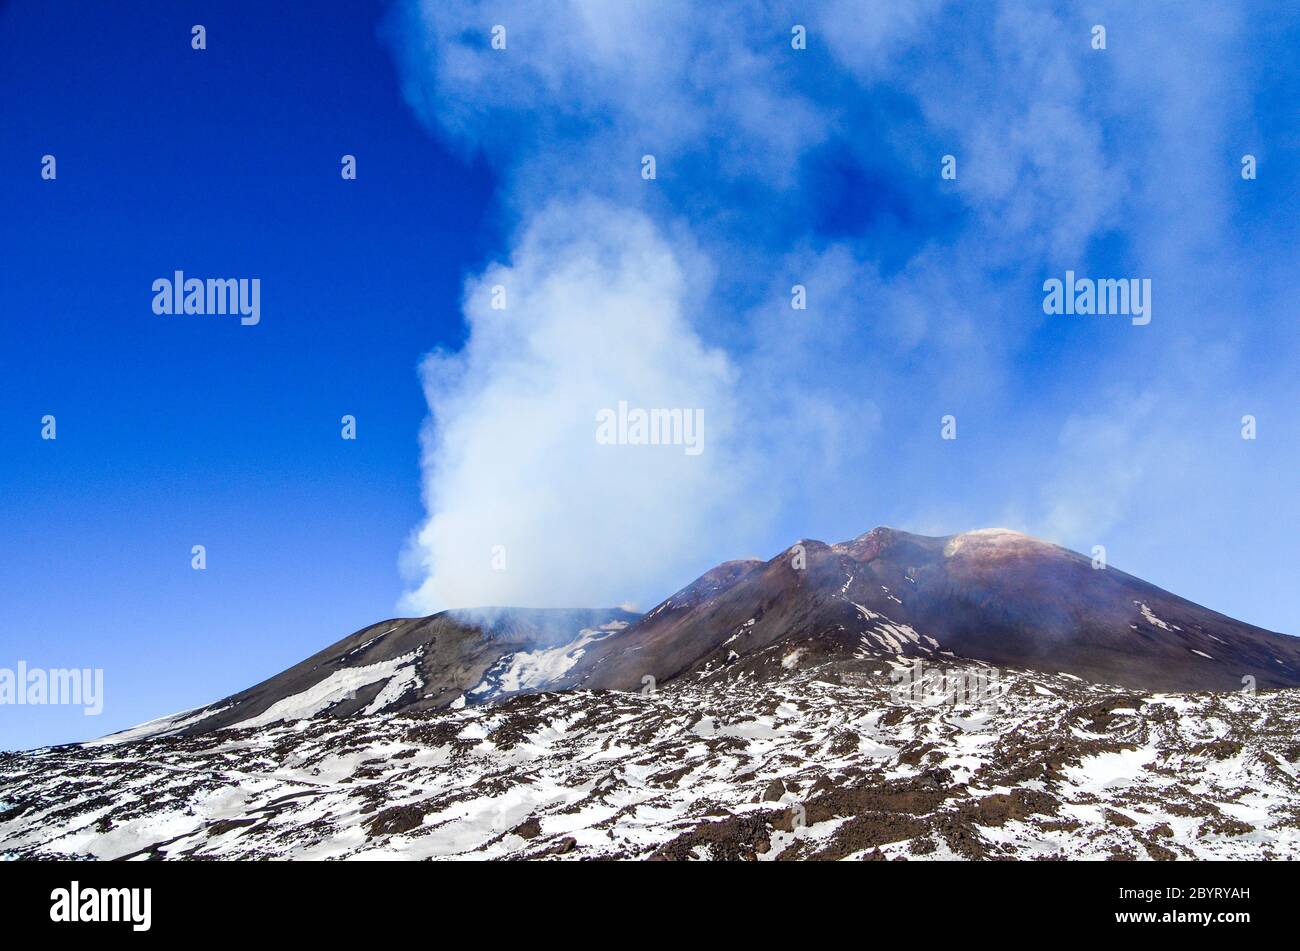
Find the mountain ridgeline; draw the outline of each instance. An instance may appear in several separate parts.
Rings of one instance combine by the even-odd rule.
[[[1300,640],[1233,620],[1110,567],[1098,568],[1078,553],[1015,532],[994,529],[930,538],[882,526],[842,544],[802,541],[770,560],[733,561],[719,565],[642,616],[616,608],[571,610],[496,608],[448,611],[424,618],[388,620],[363,629],[260,684],[217,703],[114,735],[107,741],[254,726],[318,716],[336,717],[438,709],[493,702],[520,694],[571,689],[635,691],[685,678],[779,678],[787,672],[841,659],[879,657],[882,663],[917,658],[937,663],[966,661],[1057,674],[1149,691],[1224,691],[1300,687]]]

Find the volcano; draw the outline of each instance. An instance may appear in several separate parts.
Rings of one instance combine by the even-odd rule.
[[[933,538],[882,527],[838,545],[803,540],[771,560],[724,563],[652,610],[616,642],[595,645],[580,668],[583,686],[633,690],[645,673],[666,680],[706,667],[737,664],[761,677],[789,659],[792,647],[807,661],[848,652],[973,659],[997,666],[1070,674],[1089,680],[1148,690],[1191,691],[1300,686],[1300,640],[1236,621],[1068,550],[1014,531],[991,529]]]
[[[544,610],[489,608],[380,622],[231,698],[89,743],[0,755],[0,858],[809,859],[1154,858],[1300,858],[1297,705],[1300,662],[1296,639],[1238,622],[1054,545],[1001,529],[932,538],[879,527],[842,544],[802,541],[770,559],[720,564],[643,615],[617,609]]]
[[[770,559],[723,562],[643,615],[616,608],[578,610],[498,608],[447,611],[425,618],[388,620],[366,627],[263,683],[214,704],[117,734],[117,739],[263,725],[318,716],[339,717],[485,704],[529,692],[581,689],[636,691],[690,677],[779,677],[792,668],[858,656],[976,661],[999,667],[1075,676],[1089,681],[1151,691],[1222,691],[1300,687],[1300,640],[1239,622],[1066,549],[1011,530],[989,529],[933,538],[881,526],[844,543],[803,540]]]

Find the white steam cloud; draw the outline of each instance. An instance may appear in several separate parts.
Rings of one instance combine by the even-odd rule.
[[[595,202],[547,209],[530,222],[509,264],[490,268],[468,286],[464,306],[470,333],[463,351],[429,355],[421,370],[432,417],[424,438],[423,461],[429,519],[417,535],[408,566],[423,579],[404,606],[419,612],[480,605],[561,606],[614,605],[681,580],[664,572],[697,552],[707,524],[722,515],[741,479],[738,459],[727,449],[733,421],[733,371],[724,353],[705,347],[684,317],[688,270],[645,215]],[[597,444],[596,414],[622,400],[632,407],[700,409],[704,419],[704,452],[688,456],[681,446]]]
[[[489,163],[500,180],[499,209],[518,229],[508,261],[469,280],[463,306],[470,336],[462,351],[431,355],[421,369],[431,414],[422,449],[427,518],[407,549],[408,611],[495,605],[582,607],[653,601],[738,551],[778,551],[796,537],[844,538],[882,522],[944,534],[1007,521],[1086,551],[1103,530],[1109,543],[1150,535],[1153,505],[1192,484],[1184,462],[1220,403],[1249,379],[1222,330],[1245,308],[1236,279],[1210,309],[1201,273],[1259,275],[1231,223],[1227,188],[1241,189],[1221,160],[1254,138],[1241,123],[1255,88],[1228,68],[1250,37],[1240,14],[1214,9],[1187,18],[1116,1],[1097,15],[1121,41],[1101,55],[1088,48],[1088,20],[1050,6],[921,0],[902,10],[838,0],[816,5],[731,3],[713,11],[687,0],[507,2],[397,2],[388,28],[410,105],[442,142]],[[1143,335],[1110,333],[1108,325],[1048,323],[1041,311],[1041,281],[1070,267],[1154,279],[1169,316]],[[596,442],[596,414],[623,401],[634,408],[704,410],[704,453],[692,457],[676,446],[607,446]],[[1292,287],[1282,271],[1256,294],[1271,313]],[[961,418],[959,442],[938,440],[939,417],[950,412]],[[793,53],[787,31],[805,23],[810,46]],[[1170,540],[1195,531],[1187,518],[1160,526]],[[957,155],[959,178],[940,180],[939,158]],[[1090,402],[1101,378],[1125,399]],[[641,155],[656,155],[658,180],[641,179]],[[807,311],[790,309],[793,285],[807,286]],[[490,48],[494,24],[508,28],[508,49]],[[1170,362],[1179,351],[1198,355],[1194,371]],[[505,288],[506,309],[491,309],[494,286]],[[1207,369],[1206,341],[1225,352]]]

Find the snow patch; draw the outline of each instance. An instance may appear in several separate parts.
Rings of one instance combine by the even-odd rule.
[[[311,717],[342,701],[354,698],[357,690],[382,680],[389,680],[405,668],[415,666],[419,651],[413,651],[393,659],[366,666],[337,670],[318,683],[304,691],[278,701],[261,714],[235,724],[231,729],[242,729],[265,726],[276,722],[297,720]]]
[[[582,630],[574,641],[558,647],[527,652],[516,652],[504,658],[486,673],[482,681],[468,692],[470,696],[477,698],[489,695],[515,693],[528,690],[537,690],[559,681],[579,662],[590,645],[626,627],[628,622],[614,621],[596,628]]]

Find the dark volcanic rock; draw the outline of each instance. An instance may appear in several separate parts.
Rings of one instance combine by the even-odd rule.
[[[1284,762],[1300,721],[1300,692],[1153,694],[1030,671],[1007,671],[986,702],[916,703],[895,697],[886,660],[864,653],[755,679],[731,666],[703,678],[679,678],[651,694],[577,690],[514,698],[505,703],[368,716],[332,717],[98,745],[72,745],[0,758],[0,857],[23,859],[375,858],[831,860],[842,859],[1159,858],[1294,859],[1300,790]]]
[[[337,718],[517,701],[541,691],[584,689],[649,692],[684,678],[746,677],[755,682],[779,679],[796,670],[864,656],[938,664],[967,659],[1002,668],[1067,674],[1135,689],[1173,691],[1264,689],[1300,686],[1300,640],[1244,624],[1171,594],[1114,568],[1094,569],[1089,558],[1012,531],[987,530],[933,538],[879,527],[840,545],[804,540],[769,561],[726,561],[642,616],[618,609],[574,610],[479,609],[382,622],[352,635],[280,674],[216,704],[118,735],[115,741],[172,733],[196,734],[232,727],[257,727],[304,718]],[[1080,729],[1104,730],[1121,696],[1080,715]],[[904,762],[921,763],[929,751],[920,737],[903,752]],[[501,749],[526,740],[532,725],[520,718],[518,735],[498,738]],[[835,741],[847,753],[856,741],[846,733]],[[462,751],[478,742],[470,736],[461,741]]]
[[[926,658],[953,655],[999,666],[1068,673],[1095,681],[1151,690],[1239,690],[1248,675],[1258,688],[1300,686],[1300,640],[1229,619],[1111,567],[1096,570],[1084,556],[1015,532],[987,530],[946,537],[926,537],[881,527],[841,545],[804,541],[766,563],[727,563],[667,600],[616,637],[595,645],[569,679],[588,687],[636,690],[648,674],[660,682],[721,666],[723,659],[763,677],[796,650],[813,659],[852,651]]]

